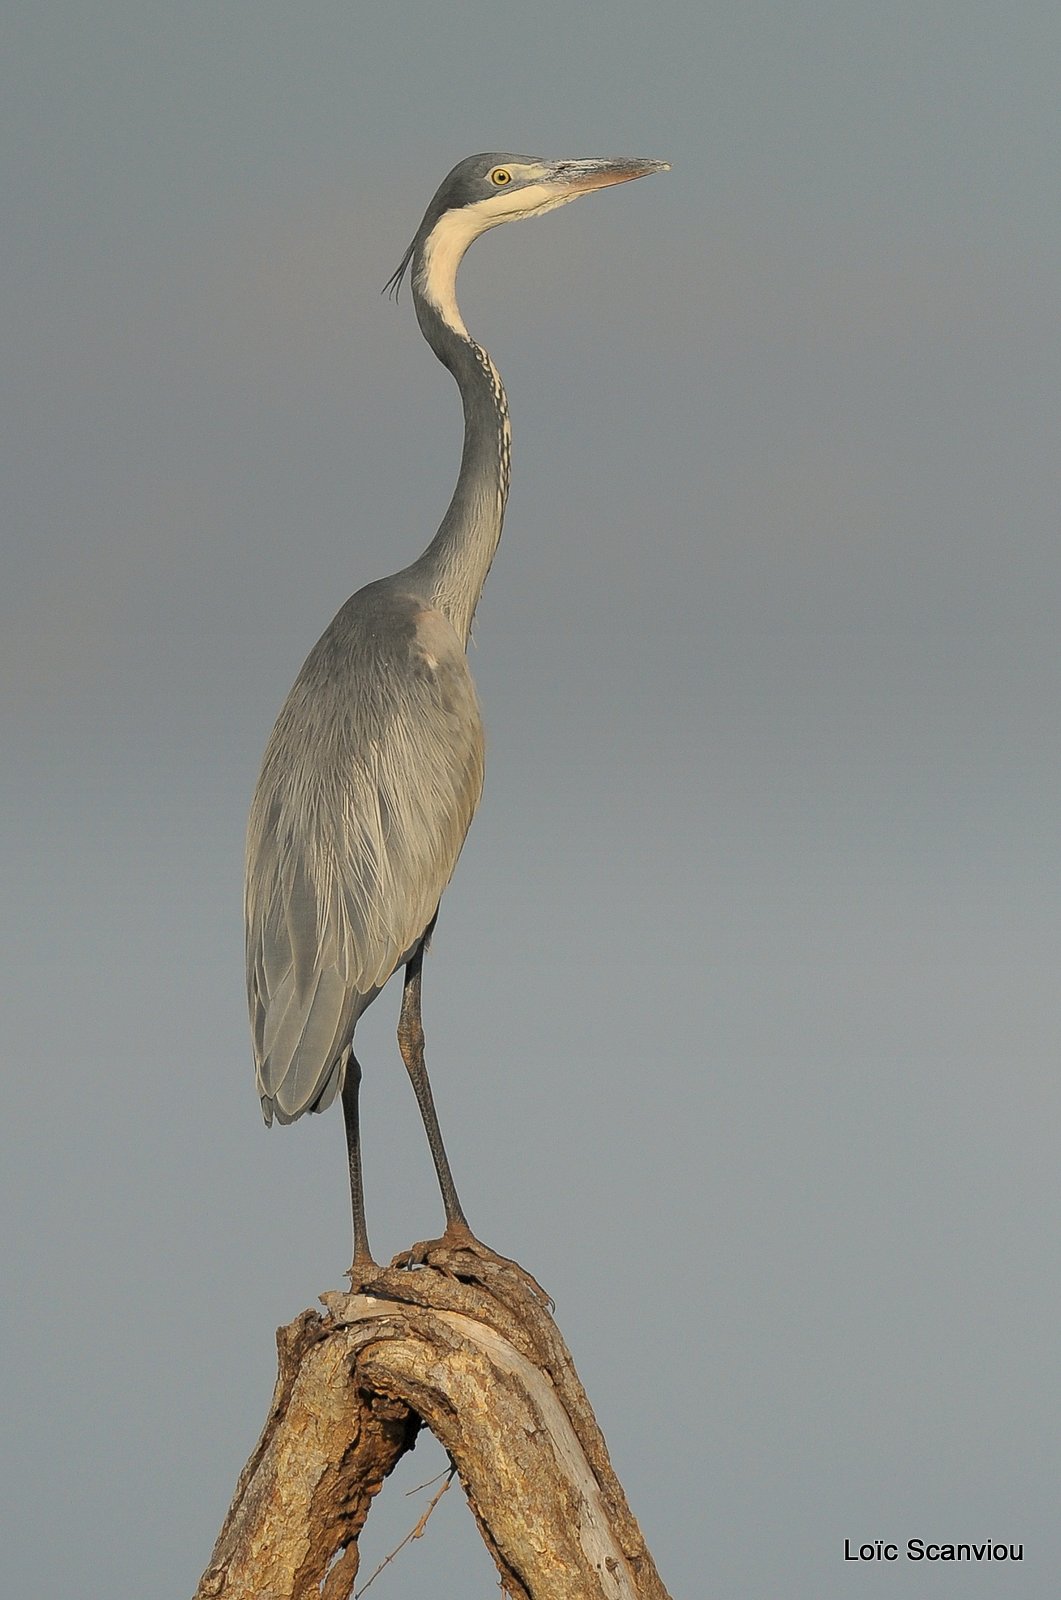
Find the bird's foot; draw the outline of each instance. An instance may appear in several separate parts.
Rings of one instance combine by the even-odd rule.
[[[369,1255],[355,1256],[350,1269],[345,1274],[350,1280],[350,1293],[356,1294],[365,1292],[379,1280],[385,1269]]]
[[[516,1262],[499,1254],[477,1238],[466,1225],[450,1223],[440,1238],[420,1242],[394,1256],[391,1267],[408,1269],[420,1266],[429,1266],[453,1278],[485,1282],[481,1273],[476,1271],[476,1263],[487,1264],[494,1269],[516,1277],[546,1309],[553,1309],[553,1301],[536,1279]]]

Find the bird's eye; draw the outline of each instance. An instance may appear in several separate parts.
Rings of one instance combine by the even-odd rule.
[[[498,186],[505,186],[511,182],[511,174],[507,169],[499,167],[493,170],[490,176],[493,183]]]

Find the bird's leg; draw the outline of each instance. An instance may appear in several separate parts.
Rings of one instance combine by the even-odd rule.
[[[552,1300],[532,1276],[516,1263],[492,1250],[474,1235],[465,1216],[456,1191],[440,1132],[424,1058],[424,1035],[421,1016],[421,972],[424,951],[434,923],[407,965],[402,1005],[398,1027],[399,1046],[415,1092],[435,1166],[446,1215],[446,1229],[441,1238],[422,1242],[397,1255],[391,1263],[395,1268],[430,1264],[452,1274],[458,1265],[457,1252],[464,1254],[460,1266],[466,1267],[468,1256],[514,1274],[522,1280],[541,1303],[551,1307]]]
[[[351,1049],[342,1089],[342,1101],[347,1144],[354,1241],[354,1253],[350,1274],[352,1289],[356,1292],[365,1281],[378,1275],[379,1268],[370,1251],[365,1215],[359,1124],[359,1091],[361,1079],[361,1067]]]
[[[407,964],[401,1011],[397,1031],[400,1050],[414,1090],[434,1163],[445,1210],[448,1235],[473,1238],[457,1194],[442,1139],[427,1073],[424,1055],[424,1035],[421,1016],[421,976],[426,937]]]

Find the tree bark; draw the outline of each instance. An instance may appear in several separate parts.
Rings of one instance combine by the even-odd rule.
[[[427,1266],[411,1271],[385,1269],[357,1294],[323,1294],[324,1316],[310,1310],[278,1332],[279,1372],[271,1410],[258,1443],[243,1472],[195,1600],[348,1600],[357,1575],[359,1535],[374,1496],[425,1423],[448,1451],[507,1594],[515,1600],[669,1600],[609,1461],[604,1442],[565,1345],[534,1283],[511,1264],[435,1248]]]

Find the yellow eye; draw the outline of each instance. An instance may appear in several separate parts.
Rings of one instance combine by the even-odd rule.
[[[493,170],[490,176],[493,183],[498,186],[505,186],[511,182],[511,174],[506,168],[498,168]]]

